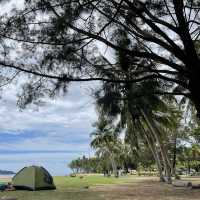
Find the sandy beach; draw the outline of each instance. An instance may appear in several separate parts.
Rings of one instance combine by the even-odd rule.
[[[0,175],[0,181],[4,182],[5,180],[6,182],[12,179],[13,175]]]

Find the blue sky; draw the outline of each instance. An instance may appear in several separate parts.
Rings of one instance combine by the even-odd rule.
[[[53,175],[63,175],[69,173],[69,170],[67,164],[73,159],[83,155],[88,155],[92,153],[89,145],[90,141],[90,137],[89,136],[93,129],[92,124],[97,118],[95,110],[94,101],[90,96],[89,88],[91,87],[87,84],[73,83],[70,87],[68,93],[63,97],[59,97],[53,100],[46,99],[46,104],[40,108],[31,106],[21,112],[16,105],[16,89],[14,85],[12,85],[5,89],[2,95],[0,111],[0,169],[11,170],[17,171],[24,166],[33,165],[41,165],[47,168]]]
[[[16,82],[4,89],[0,99],[0,169],[17,171],[24,166],[33,165],[41,165],[47,168],[53,175],[63,175],[70,172],[67,165],[71,160],[80,156],[92,154],[92,151],[89,146],[90,140],[89,136],[93,129],[92,125],[97,119],[93,100],[90,95],[90,88],[92,84],[94,88],[96,84],[95,83],[75,83],[70,86],[67,95],[53,100],[46,99],[46,106],[38,107],[31,106],[21,112],[16,105],[16,97],[19,83]],[[5,1],[1,8],[0,14],[7,12],[14,7],[22,8],[23,4],[23,0],[13,1],[15,0]],[[21,81],[23,82],[23,77],[21,77]]]

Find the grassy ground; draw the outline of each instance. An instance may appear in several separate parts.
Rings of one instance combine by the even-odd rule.
[[[0,197],[7,196],[12,197],[16,197],[20,200],[66,200],[64,199],[71,200],[99,200],[103,199],[101,196],[101,192],[97,192],[90,190],[91,187],[96,185],[115,184],[121,184],[133,181],[130,177],[121,178],[117,179],[113,177],[108,178],[98,175],[94,175],[92,176],[84,176],[84,178],[77,177],[71,178],[73,177],[54,177],[54,181],[57,188],[57,190],[50,191],[48,190],[32,192],[33,191],[20,191],[4,192],[0,193]],[[2,179],[4,180],[0,180],[0,182],[5,182],[10,180]]]
[[[54,180],[58,190],[50,191],[38,191],[34,192],[28,191],[24,191],[4,192],[0,193],[0,197],[6,196],[19,198],[18,200],[79,200],[120,200],[120,199],[127,200],[166,200],[198,200],[200,195],[200,189],[198,190],[179,189],[169,185],[163,183],[159,183],[157,178],[149,177],[142,177],[132,176],[119,178],[117,179],[112,177],[108,178],[102,176],[94,175],[92,176],[86,176],[83,178],[77,177],[73,178],[69,177],[55,177]],[[194,181],[200,183],[200,178],[194,178],[189,181]]]
[[[59,177],[55,177],[55,184],[56,184],[58,188],[67,189],[65,188],[71,189],[75,189],[88,187],[99,185],[116,184],[121,184],[126,183],[134,181],[133,180],[131,176],[125,176],[120,178],[110,177],[105,177],[102,175],[93,175],[89,176],[82,176],[84,178],[81,178],[81,176],[74,177],[65,177],[67,178]]]

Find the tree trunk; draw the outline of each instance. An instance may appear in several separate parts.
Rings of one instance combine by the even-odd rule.
[[[177,144],[177,135],[176,133],[174,140],[173,154],[173,162],[172,166],[173,170],[172,172],[175,177],[176,175],[176,161],[177,147],[176,148]]]
[[[200,118],[200,96],[199,89],[200,81],[199,77],[200,71],[199,65],[200,67],[200,60],[197,60],[195,64],[191,65],[188,64],[187,66],[190,70],[189,77],[190,75],[189,80],[190,78],[189,83],[189,88],[191,95],[190,93],[190,98],[194,104],[197,111],[197,117]]]
[[[190,163],[190,161],[189,157],[187,161],[188,169],[188,174],[190,174],[191,170]]]
[[[159,145],[161,152],[161,153],[163,160],[165,170],[167,178],[166,182],[170,184],[172,183],[171,174],[171,165],[170,165],[168,157],[163,143],[161,140],[162,139],[158,136],[157,129],[156,130],[155,125],[152,120],[149,119],[144,111],[141,108],[141,112],[145,120],[147,125],[152,133],[156,139],[156,140]]]
[[[169,158],[164,144],[163,143],[163,142],[160,136],[162,134],[156,125],[155,121],[152,119],[149,120],[152,122],[151,124],[156,132],[157,133],[159,134],[156,134],[158,140],[162,151],[164,154],[164,158],[165,156],[166,160],[171,172],[173,171],[173,168]]]
[[[149,131],[150,137],[148,135],[146,132],[146,131],[143,126],[141,121],[139,118],[139,123],[144,135],[144,141],[145,139],[152,153],[156,163],[159,173],[159,177],[161,182],[164,182],[164,178],[162,168],[161,159],[158,151],[156,147],[152,142],[153,140],[154,142],[154,138],[150,132]],[[130,113],[132,118],[133,121],[134,119],[133,114],[131,108],[129,108]]]
[[[113,171],[115,177],[118,177],[117,168],[114,158],[111,152],[110,153],[110,158]]]
[[[140,124],[140,125],[143,131],[144,137],[144,138],[147,142],[148,145],[152,153],[156,163],[158,170],[161,183],[162,182],[164,182],[164,178],[163,174],[162,169],[161,159],[157,150],[155,146],[155,144],[154,146],[151,140],[146,132],[146,131],[142,125],[141,121]]]

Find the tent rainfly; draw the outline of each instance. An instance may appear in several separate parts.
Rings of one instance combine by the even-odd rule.
[[[18,172],[12,179],[13,185],[16,189],[23,189],[35,191],[36,190],[41,190],[45,189],[47,190],[52,189],[56,189],[55,185],[54,184],[52,176],[50,174],[45,168],[37,166],[32,166],[28,167],[25,167]]]

